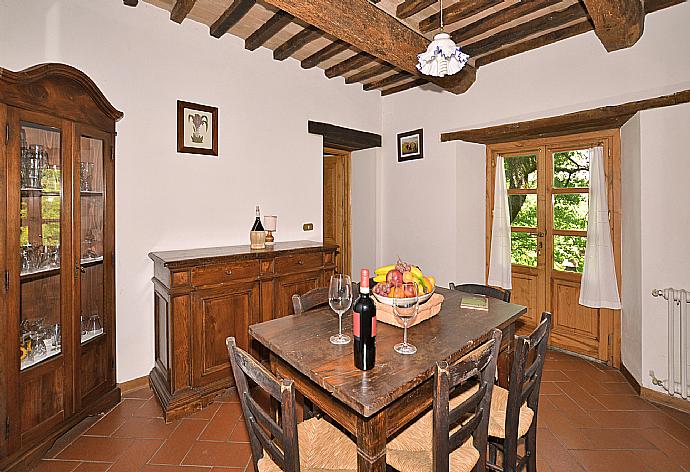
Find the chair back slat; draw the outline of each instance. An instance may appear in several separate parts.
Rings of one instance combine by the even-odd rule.
[[[303,295],[296,294],[292,296],[293,309],[295,314],[299,314],[317,307],[328,304],[328,294],[329,290],[328,287],[319,287],[321,288],[316,288],[309,291]]]
[[[474,447],[479,451],[480,457],[474,470],[484,470],[486,465],[486,456],[489,414],[496,366],[501,337],[500,330],[493,330],[491,339],[450,366],[446,361],[438,362],[434,379],[433,412],[433,472],[447,472],[449,468],[449,454],[472,437]],[[451,393],[474,382],[478,386],[477,391],[452,409],[449,408],[450,397]],[[451,429],[459,422],[463,425],[451,434]]]
[[[227,337],[226,343],[236,385],[249,437],[254,470],[259,470],[258,463],[265,451],[273,461],[277,465],[285,472],[300,472],[297,431],[295,391],[292,380],[285,379],[279,380],[248,354],[237,346],[234,337]],[[280,402],[280,425],[255,401],[250,392],[248,378],[260,388]]]
[[[510,302],[511,293],[510,290],[503,290],[486,285],[476,284],[459,284],[457,285],[451,282],[449,285],[449,289],[475,294],[484,295],[488,297],[495,298],[506,302]]]

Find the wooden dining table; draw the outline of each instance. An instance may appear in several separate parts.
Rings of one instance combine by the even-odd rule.
[[[338,317],[327,307],[251,325],[248,332],[254,339],[270,351],[271,368],[276,375],[294,380],[297,391],[353,435],[357,440],[358,471],[384,471],[386,467],[386,441],[431,406],[433,374],[437,360],[455,361],[489,338],[491,332],[495,327],[503,331],[503,337],[499,359],[499,384],[506,386],[516,322],[528,309],[524,306],[507,303],[497,299],[489,299],[488,311],[460,308],[463,292],[436,288],[445,298],[439,314],[408,329],[409,342],[418,347],[415,355],[400,355],[392,347],[402,341],[403,329],[379,322],[377,326],[376,359],[375,368],[363,372],[354,366],[352,342],[346,345],[332,345],[328,339],[338,331]],[[344,332],[352,337],[352,316],[350,310],[343,318]]]

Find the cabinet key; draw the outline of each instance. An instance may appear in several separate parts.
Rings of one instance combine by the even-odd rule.
[[[304,265],[304,261],[302,260],[300,260],[296,263],[299,265]]]
[[[232,270],[228,269],[225,270],[225,275],[229,275],[228,276],[232,274]]]

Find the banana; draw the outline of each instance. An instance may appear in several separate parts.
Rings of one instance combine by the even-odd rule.
[[[382,274],[380,275],[376,275],[374,278],[374,282],[378,283],[385,282],[386,280],[386,274]]]
[[[423,274],[421,270],[416,266],[412,266],[410,270],[415,277],[419,279],[423,278]]]
[[[385,276],[389,271],[393,270],[396,266],[395,264],[390,264],[392,265],[383,266],[376,269],[375,270],[375,274],[378,275],[383,275]]]

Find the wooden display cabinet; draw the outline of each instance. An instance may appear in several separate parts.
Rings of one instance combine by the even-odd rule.
[[[6,315],[0,319],[0,331],[4,336],[0,356],[0,417],[3,427],[0,436],[0,469],[25,470],[29,462],[49,448],[55,439],[88,415],[104,410],[120,401],[120,393],[115,381],[114,232],[114,153],[115,121],[122,117],[87,76],[72,67],[60,64],[43,64],[17,73],[0,68],[0,123],[5,131],[0,143],[0,172],[6,204],[0,208],[0,257],[4,275],[1,304]]]
[[[149,254],[154,263],[155,365],[149,376],[149,381],[162,407],[165,419],[169,421],[201,408],[211,402],[215,396],[234,384],[225,341],[228,336],[235,336],[238,346],[251,352],[256,357],[261,357],[261,347],[250,339],[248,329],[249,325],[292,314],[292,295],[305,293],[314,288],[327,286],[334,271],[337,246],[306,241],[277,243],[272,249],[250,250],[248,246],[239,246],[159,252]]]

